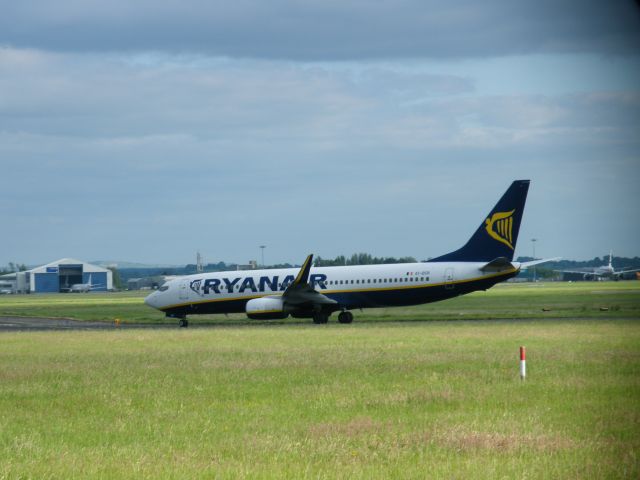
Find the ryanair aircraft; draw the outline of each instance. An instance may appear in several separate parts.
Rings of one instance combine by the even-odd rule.
[[[300,269],[278,269],[206,273],[180,277],[169,281],[145,299],[145,304],[165,312],[167,316],[179,319],[182,327],[189,325],[185,316],[193,314],[230,313],[245,312],[250,319],[283,319],[290,315],[297,318],[312,318],[314,323],[327,323],[331,313],[338,312],[339,323],[352,323],[354,309],[415,305],[443,300],[479,290],[485,290],[518,274],[521,269],[551,260],[538,260],[522,263],[514,262],[513,257],[530,180],[518,180],[512,184],[470,239],[462,248],[425,262],[400,264],[332,267],[312,267],[313,254],[308,256]]]

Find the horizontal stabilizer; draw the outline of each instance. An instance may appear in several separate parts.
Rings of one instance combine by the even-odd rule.
[[[484,272],[497,272],[506,270],[515,269],[516,267],[512,264],[510,260],[505,257],[498,257],[483,266],[480,270]]]
[[[552,258],[535,260],[527,262],[522,262],[521,265],[521,269],[526,269],[529,267],[544,263],[556,261],[558,261],[562,259],[562,257],[556,257]]]

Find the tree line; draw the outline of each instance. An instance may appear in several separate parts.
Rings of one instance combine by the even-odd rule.
[[[319,256],[315,257],[315,266],[322,267],[334,266],[357,265],[389,264],[402,263],[415,263],[416,259],[410,256],[397,258],[393,257],[375,257],[367,253],[354,253],[348,258],[343,255],[339,255],[334,259],[324,259]]]
[[[20,264],[12,262],[9,262],[8,266],[0,267],[0,275],[24,271],[28,270],[28,267],[24,264]]]

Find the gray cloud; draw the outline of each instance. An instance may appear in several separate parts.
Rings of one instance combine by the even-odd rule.
[[[148,149],[162,143],[162,151],[173,151],[172,146],[206,145],[216,152],[239,152],[254,145],[257,150],[277,145],[326,151],[349,146],[396,148],[494,147],[575,141],[608,144],[626,141],[635,144],[640,123],[640,95],[636,92],[590,92],[559,95],[481,95],[474,91],[473,80],[450,75],[438,75],[379,66],[347,69],[275,62],[226,61],[222,64],[202,58],[162,57],[149,62],[114,56],[88,60],[82,55],[49,54],[28,50],[0,49],[0,90],[4,93],[0,107],[0,131],[18,135],[27,134],[79,139],[73,148],[94,148],[114,152]],[[158,154],[153,163],[159,165],[172,155]]]
[[[636,54],[640,45],[640,16],[638,6],[630,0],[615,0],[604,2],[586,2],[575,0],[520,2],[501,0],[456,2],[412,0],[369,2],[359,1],[335,1],[301,2],[290,0],[263,1],[251,0],[232,2],[195,0],[190,2],[174,1],[71,1],[26,0],[19,2],[5,2],[0,20],[0,43],[16,46],[65,51],[152,51],[195,52],[216,56],[306,60],[325,60],[478,57],[540,53],[574,52]]]
[[[269,244],[268,260],[295,261],[312,250],[325,257],[364,249],[380,255],[434,256],[462,243],[511,180],[528,176],[534,181],[523,234],[555,242],[549,254],[590,257],[597,248],[635,254],[631,246],[640,233],[636,221],[639,140],[638,93],[609,91],[560,94],[484,95],[476,90],[474,77],[429,73],[429,69],[392,65],[328,65],[283,62],[218,59],[197,56],[53,54],[21,49],[0,49],[0,215],[13,235],[3,236],[2,250],[21,260],[15,252],[40,252],[34,262],[65,256],[172,262],[189,261],[197,248],[210,259],[246,261],[260,243]],[[609,231],[621,232],[625,247],[612,246]],[[575,245],[575,231],[590,239]],[[589,233],[596,223],[604,235]]]

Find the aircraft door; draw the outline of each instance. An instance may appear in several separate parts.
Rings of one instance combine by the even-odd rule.
[[[187,280],[182,280],[180,284],[179,292],[179,296],[180,300],[188,300],[189,296],[188,288],[188,284]]]
[[[450,267],[445,269],[444,277],[445,289],[446,289],[450,290],[455,288],[454,280],[454,268]]]

